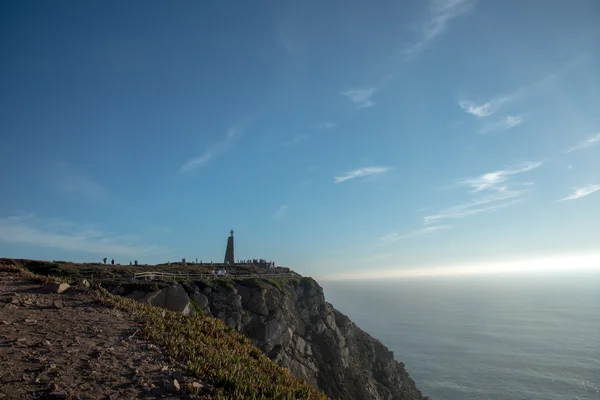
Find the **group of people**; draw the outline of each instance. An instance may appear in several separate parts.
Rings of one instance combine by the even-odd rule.
[[[129,261],[129,265],[131,266],[133,265],[137,266],[139,265],[137,260],[135,260],[133,264],[132,261]],[[103,263],[106,264],[107,264],[107,259],[105,256],[103,259]],[[115,260],[113,259],[111,259],[111,265],[115,265]],[[116,264],[119,265],[121,264]]]
[[[237,260],[236,264],[245,265],[250,265],[259,266],[265,268],[275,268],[276,266],[275,262],[260,258],[261,259],[251,259]],[[201,259],[199,262],[197,258],[195,259],[197,260],[189,262],[192,264],[199,264],[214,265],[214,262],[204,263]],[[129,266],[138,266],[138,259],[133,261],[129,261]],[[184,266],[188,264],[188,261],[184,258],[180,261]],[[108,260],[105,256],[102,260],[104,264],[107,264]],[[111,258],[110,264],[115,266],[115,260]],[[172,263],[168,260],[167,264],[169,265]],[[217,270],[220,271],[225,271],[223,270]]]
[[[274,261],[270,261],[265,259],[259,258],[261,259],[256,259],[238,260],[237,264],[247,265],[251,265],[260,266],[266,268],[275,268],[276,265]]]

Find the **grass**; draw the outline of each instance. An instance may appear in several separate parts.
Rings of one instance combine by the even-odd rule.
[[[101,287],[96,293],[99,300],[131,315],[142,324],[140,335],[166,350],[169,355],[187,363],[188,373],[215,386],[216,390],[215,398],[236,400],[251,399],[327,399],[324,394],[291,374],[288,370],[276,364],[251,344],[250,340],[217,319],[200,315],[188,316],[139,303],[131,299],[112,295]],[[42,276],[32,272],[15,262],[5,263],[5,269],[19,272],[26,278],[40,283],[57,280],[64,281],[60,277]]]
[[[0,267],[8,271],[20,273],[23,277],[34,282],[42,284],[52,282],[71,283],[71,281],[63,276],[57,276],[49,274],[40,275],[33,272],[29,270],[24,268],[21,264],[16,261],[8,259],[0,259]]]

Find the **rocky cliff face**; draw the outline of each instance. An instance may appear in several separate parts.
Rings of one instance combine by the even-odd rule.
[[[300,378],[321,389],[329,396],[336,399],[373,400],[411,400],[424,399],[402,364],[394,359],[393,354],[380,342],[363,331],[325,300],[322,289],[315,281],[307,277],[273,281],[222,281],[215,285],[204,282],[193,284],[175,285],[161,289],[165,296],[156,291],[143,295],[137,287],[117,289],[123,294],[152,304],[158,300],[166,308],[190,311],[186,299],[182,298],[180,288],[184,289],[196,310],[212,315],[251,338],[268,356]],[[177,293],[180,301],[174,302],[167,299],[170,292]]]

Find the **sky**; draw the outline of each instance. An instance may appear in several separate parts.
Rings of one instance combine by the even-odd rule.
[[[105,257],[121,262],[155,263],[185,259],[222,261],[230,228],[235,230],[237,258],[265,258],[302,273],[324,279],[390,277],[447,273],[489,273],[493,271],[600,268],[600,3],[594,0],[562,1],[529,0],[488,2],[472,0],[346,1],[213,2],[111,1],[5,2],[0,3],[0,187],[0,256],[39,259],[98,261]]]

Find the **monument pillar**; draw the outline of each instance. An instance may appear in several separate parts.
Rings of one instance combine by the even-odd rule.
[[[224,261],[225,264],[229,264],[232,265],[235,263],[234,250],[234,231],[232,230],[230,231],[230,235],[228,238],[225,256]]]

